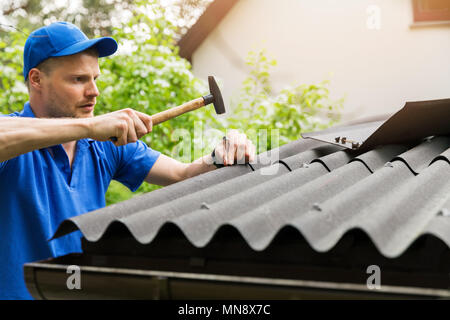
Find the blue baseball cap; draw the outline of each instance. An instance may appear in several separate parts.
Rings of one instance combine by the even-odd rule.
[[[29,71],[43,61],[51,57],[57,57],[71,55],[81,52],[95,45],[100,57],[110,56],[117,50],[118,46],[117,42],[112,37],[105,37],[93,39],[89,39],[79,28],[72,24],[67,22],[56,22],[47,26],[39,28],[30,34],[25,44],[24,51],[24,65],[23,74],[26,81]]]

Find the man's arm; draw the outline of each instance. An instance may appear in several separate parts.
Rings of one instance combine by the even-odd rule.
[[[152,124],[151,117],[142,113],[129,109],[122,110],[100,116],[89,118],[72,118],[50,119],[33,118],[11,117],[0,117],[0,161],[5,161],[30,151],[85,138],[90,138],[101,141],[107,141],[110,137],[117,136],[117,146],[126,144],[130,142],[136,142],[139,138],[148,133],[152,130]]]
[[[205,156],[196,160],[190,164],[182,163],[163,154],[161,154],[150,170],[145,180],[148,183],[154,184],[162,186],[166,186],[179,181],[216,169],[216,167],[212,164],[212,160],[210,155]]]
[[[161,154],[149,172],[145,180],[146,182],[164,186],[216,169],[210,154],[204,156],[187,165],[165,155]],[[254,161],[256,148],[246,136],[232,129],[227,136],[228,140],[219,143],[215,149],[215,157],[217,161],[227,166],[232,165],[236,162],[242,164]]]
[[[81,119],[41,119],[13,117],[0,117],[0,161],[5,161],[33,150],[39,149],[66,142],[87,138],[89,131],[85,121]]]

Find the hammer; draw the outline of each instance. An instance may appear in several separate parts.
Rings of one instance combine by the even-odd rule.
[[[152,120],[152,124],[155,125],[176,117],[180,115],[197,109],[210,104],[213,103],[215,110],[217,114],[222,114],[226,112],[222,96],[218,86],[213,76],[208,76],[208,80],[210,92],[210,94],[201,97],[190,101],[183,104],[166,110],[155,114],[151,116]],[[111,137],[110,140],[114,142],[117,141],[117,137]]]

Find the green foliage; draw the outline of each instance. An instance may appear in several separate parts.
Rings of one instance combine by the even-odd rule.
[[[0,113],[8,114],[22,109],[24,102],[26,102],[28,98],[28,94],[22,74],[23,58],[23,49],[26,39],[26,35],[14,30],[10,32],[3,30],[0,26]]]
[[[238,103],[233,105],[232,112],[232,117],[228,119],[229,127],[235,128],[245,132],[255,145],[259,141],[259,153],[268,150],[300,138],[300,133],[324,129],[339,121],[339,112],[343,105],[343,99],[333,101],[329,100],[328,80],[314,85],[298,85],[285,88],[275,95],[270,83],[270,68],[276,65],[276,61],[267,57],[265,49],[257,52],[249,52],[246,62],[250,69],[248,77],[244,80],[241,94]],[[259,135],[267,130],[267,144],[261,143],[261,139],[265,139],[266,135]],[[273,132],[274,128],[279,131],[279,135]],[[273,136],[278,141],[272,141]]]
[[[128,107],[150,114],[156,113],[198,97],[207,92],[207,88],[191,74],[189,63],[178,56],[176,48],[173,43],[174,28],[163,16],[162,9],[154,5],[150,7],[155,15],[151,18],[141,12],[135,12],[135,16],[124,27],[113,29],[113,37],[117,39],[120,47],[125,48],[123,52],[109,58],[100,59],[102,74],[98,81],[98,86],[101,93],[98,100],[97,109],[101,114]],[[143,140],[159,150],[171,150],[175,144],[171,139],[171,134],[175,128],[190,128],[193,118],[190,113],[154,127],[154,133],[145,137]],[[159,139],[152,139],[155,135]]]
[[[25,29],[33,30],[42,26],[42,24],[46,24],[57,21],[65,21],[73,23],[79,27],[88,37],[110,35],[113,26],[122,20],[123,14],[135,7],[135,0],[84,0],[77,2],[74,6],[74,1],[70,0],[49,1],[35,0],[2,0],[0,7],[0,16],[4,17],[3,21],[6,21],[19,29]]]
[[[113,27],[119,27],[119,24],[126,22],[132,10],[146,3],[146,1],[126,0],[81,0],[77,1],[69,0],[48,1],[36,0],[2,0],[0,3],[0,16],[5,23],[14,25],[17,29],[22,29],[26,28],[32,30],[54,21],[65,21],[70,22],[78,26],[88,37],[101,36],[107,36],[111,35]],[[167,19],[176,24],[176,39],[180,38],[197,19],[204,10],[213,0],[175,0],[169,2],[165,1],[165,7],[167,10]]]
[[[114,180],[112,180],[107,192],[105,196],[106,205],[108,205],[124,201],[125,200],[132,198],[134,195],[127,187],[120,183]]]

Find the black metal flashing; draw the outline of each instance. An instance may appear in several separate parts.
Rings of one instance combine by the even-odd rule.
[[[407,102],[404,107],[386,121],[378,121],[356,126],[344,127],[340,127],[319,132],[315,132],[302,134],[302,137],[314,139],[342,146],[349,149],[366,151],[379,145],[398,144],[417,141],[430,136],[443,135],[450,135],[450,99],[440,99],[427,101]]]

